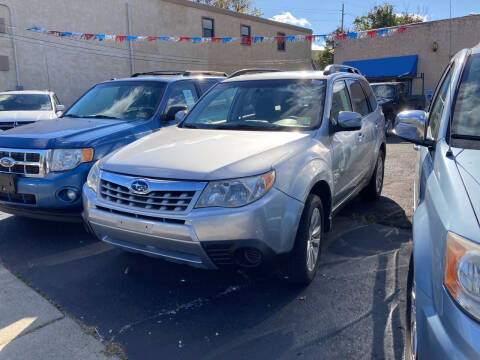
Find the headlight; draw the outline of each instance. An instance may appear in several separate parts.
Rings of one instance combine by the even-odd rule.
[[[480,245],[461,237],[454,233],[448,231],[446,239],[445,276],[444,282],[446,287],[452,296],[458,303],[462,307],[469,313],[478,320],[480,320]]]
[[[97,192],[100,178],[100,172],[99,161],[97,161],[91,168],[87,178],[87,186],[93,190],[95,192]]]
[[[85,162],[89,162],[93,160],[94,150],[90,148],[85,149],[57,149],[53,150],[49,166],[50,171],[61,171],[70,170],[76,168],[80,164]]]
[[[270,189],[273,186],[275,178],[275,172],[273,170],[261,175],[236,179],[216,181],[210,182],[201,194],[196,206],[197,208],[204,207],[238,207],[243,206],[259,199],[265,195]]]

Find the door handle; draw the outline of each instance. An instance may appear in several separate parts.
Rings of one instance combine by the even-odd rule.
[[[360,143],[361,142],[363,141],[364,135],[361,133],[357,135],[357,139]]]

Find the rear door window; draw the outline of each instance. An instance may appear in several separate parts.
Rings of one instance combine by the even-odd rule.
[[[338,114],[342,111],[352,111],[352,107],[349,94],[347,88],[345,81],[341,80],[335,82],[333,86],[332,103],[330,114],[330,118],[333,125],[336,125],[338,120]]]
[[[348,84],[349,84],[352,103],[353,111],[358,113],[364,116],[369,113],[369,109],[366,97],[358,80],[348,80]]]
[[[360,80],[360,82],[365,93],[367,97],[370,104],[370,107],[372,111],[376,110],[377,106],[377,101],[375,95],[372,90],[368,82],[364,80]]]

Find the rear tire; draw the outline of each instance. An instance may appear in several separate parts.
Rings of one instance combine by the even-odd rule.
[[[379,152],[374,172],[367,186],[362,190],[362,194],[365,199],[370,200],[377,200],[381,196],[381,192],[383,187],[384,173],[384,168],[385,158],[384,151],[380,148]]]
[[[322,240],[324,236],[324,213],[322,201],[318,195],[310,194],[307,199],[301,218],[294,245],[290,258],[288,269],[289,276],[289,280],[293,283],[304,286],[309,285],[314,278],[319,265],[320,252]]]

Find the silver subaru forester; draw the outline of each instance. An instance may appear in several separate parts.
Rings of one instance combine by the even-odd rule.
[[[379,197],[382,189],[385,157],[384,116],[367,81],[356,69],[333,64],[323,71],[293,72],[275,72],[235,76],[219,83],[204,95],[178,126],[168,127],[135,142],[104,158],[93,166],[83,190],[84,217],[90,228],[102,241],[127,250],[199,267],[213,269],[232,266],[253,268],[282,261],[292,281],[304,284],[311,282],[317,270],[322,238],[331,227],[332,218],[346,202],[361,192],[369,200]]]

